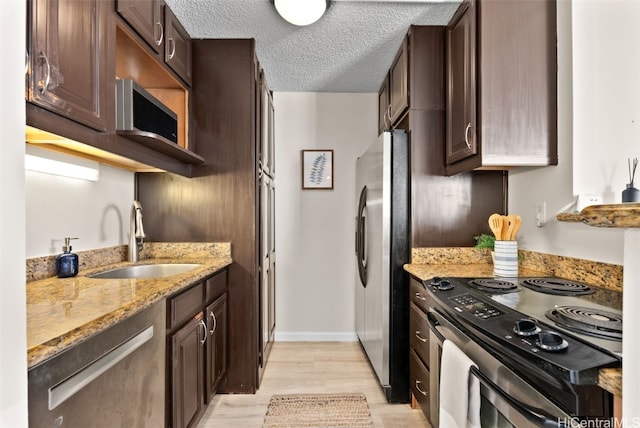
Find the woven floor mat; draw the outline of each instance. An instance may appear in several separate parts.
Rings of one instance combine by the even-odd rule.
[[[372,426],[371,414],[364,393],[340,393],[338,394],[312,394],[278,395],[272,396],[265,416],[263,428],[335,427],[368,428]]]

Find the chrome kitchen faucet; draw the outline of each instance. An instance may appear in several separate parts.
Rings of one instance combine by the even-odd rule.
[[[142,208],[139,201],[134,200],[131,210],[130,217],[130,231],[128,251],[128,260],[131,262],[138,262],[138,252],[142,249],[143,241],[145,237],[142,220]]]

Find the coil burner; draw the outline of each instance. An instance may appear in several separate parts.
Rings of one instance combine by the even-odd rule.
[[[574,306],[558,306],[553,309],[546,312],[546,317],[555,322],[560,326],[570,330],[596,337],[620,341],[622,340],[622,316],[614,313],[588,307]]]
[[[521,285],[536,291],[547,294],[562,295],[566,296],[575,295],[581,295],[592,294],[596,292],[586,285],[581,283],[571,281],[557,278],[530,278],[522,281]]]
[[[473,288],[483,291],[493,293],[509,293],[514,292],[519,290],[516,282],[504,280],[493,278],[480,278],[468,281],[468,285]]]

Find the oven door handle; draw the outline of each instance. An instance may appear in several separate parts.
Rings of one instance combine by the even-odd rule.
[[[539,409],[532,408],[509,395],[505,392],[489,378],[473,365],[470,369],[470,373],[474,375],[482,383],[489,389],[498,395],[503,400],[525,417],[539,426],[553,428],[563,427],[558,419],[542,414]],[[447,339],[437,330],[437,326],[441,326],[445,327],[450,323],[441,315],[432,309],[428,312],[427,317],[431,332],[435,335],[439,342],[442,343]]]
[[[438,331],[436,327],[440,325],[441,325],[441,323],[438,318],[440,318],[440,317],[436,312],[430,311],[427,314],[427,318],[429,325],[430,329],[435,335],[441,344],[445,341],[445,337]]]
[[[472,366],[470,369],[470,373],[474,375],[482,383],[488,388],[498,395],[511,406],[524,416],[539,426],[543,427],[556,428],[563,426],[557,418],[552,418],[541,413],[539,409],[532,408],[521,402],[505,392],[497,385],[476,367]]]

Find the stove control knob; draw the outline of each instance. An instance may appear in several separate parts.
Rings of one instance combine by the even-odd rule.
[[[437,290],[444,291],[449,290],[453,288],[453,285],[449,280],[440,278],[441,277],[434,277],[431,281],[430,285],[437,289]]]
[[[521,319],[516,322],[513,331],[517,335],[525,337],[536,335],[542,330],[537,326],[533,320],[529,319]]]
[[[549,331],[543,331],[538,334],[538,339],[536,345],[543,350],[548,351],[554,352],[563,350],[568,347],[568,343],[557,333]]]

